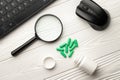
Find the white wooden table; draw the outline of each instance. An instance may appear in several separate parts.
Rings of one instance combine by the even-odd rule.
[[[10,34],[0,41],[0,80],[44,80],[42,79],[51,80],[84,80],[86,79],[91,80],[102,77],[103,76],[111,74],[109,73],[114,73],[120,70],[118,66],[120,66],[120,55],[119,57],[120,51],[120,21],[120,0],[94,0],[98,3],[104,8],[108,10],[111,16],[111,23],[109,27],[106,30],[102,31],[96,31],[91,28],[87,23],[81,19],[75,14],[75,10],[80,1],[81,0],[58,0],[53,4],[22,25]],[[59,17],[62,21],[64,26],[64,30],[62,36],[57,42],[50,44],[45,43],[41,41],[37,41],[31,46],[25,50],[17,57],[12,57],[10,53],[13,50],[25,42],[33,36],[34,36],[34,25],[36,21],[40,16],[44,14],[54,14]],[[82,71],[77,69],[73,63],[73,58],[69,59],[65,59],[56,51],[56,47],[58,47],[61,43],[65,42],[68,38],[77,39],[79,43],[79,48],[75,50],[75,54],[72,56],[74,57],[74,55],[80,54],[84,55],[96,61],[100,67],[100,70],[98,70],[98,75],[94,76],[89,76]],[[54,70],[47,70],[43,67],[43,63],[42,62],[43,58],[47,57],[50,56],[52,57],[56,60],[57,64]],[[119,80],[118,76],[117,78],[113,80]],[[80,77],[84,75],[86,77]]]

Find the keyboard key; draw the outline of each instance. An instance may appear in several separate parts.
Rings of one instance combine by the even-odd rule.
[[[4,8],[0,10],[0,14],[3,15],[7,14],[6,13],[6,10]]]
[[[16,15],[19,11],[18,10],[17,8],[13,10],[12,13]]]
[[[29,0],[30,3],[34,3],[36,0]]]
[[[26,2],[23,3],[25,7],[29,4]]]
[[[28,0],[27,0],[26,1],[25,0],[23,4],[26,8],[27,7],[30,5]]]
[[[5,0],[9,3],[13,0]]]
[[[6,4],[5,0],[1,0],[0,3],[1,6],[5,6],[7,3]]]
[[[18,5],[16,1],[17,0],[15,0],[10,4],[14,7],[16,7]]]
[[[19,6],[18,7],[19,10],[23,10],[24,9],[24,5],[23,4]]]
[[[5,22],[7,19],[6,15],[5,17],[2,17],[1,20],[3,22]]]
[[[13,16],[13,14],[11,13],[7,13],[7,18],[12,18]]]
[[[13,25],[12,21],[11,23],[10,21],[9,26],[12,27]]]
[[[12,8],[12,6],[10,5],[8,5],[4,8],[8,11],[10,11]]]

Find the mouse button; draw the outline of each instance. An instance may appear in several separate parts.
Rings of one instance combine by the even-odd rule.
[[[83,0],[82,2],[88,6],[94,13],[99,14],[99,13],[103,12],[103,10],[98,4],[91,0]]]
[[[101,17],[99,18],[104,17],[106,17],[106,13],[102,7],[100,6],[95,2],[91,0],[89,4],[88,2],[89,5],[91,2],[92,6],[91,4],[91,10],[92,8],[93,12],[95,12],[98,18]],[[99,16],[98,17],[98,15],[99,15]]]
[[[88,14],[97,16],[97,14],[86,4],[82,2],[81,2],[79,6],[77,7],[82,10]]]
[[[77,7],[76,13],[78,16],[89,22],[96,24],[98,23],[97,20],[94,15],[91,15],[78,8]]]
[[[80,8],[86,12],[89,12],[87,13],[93,15],[97,17],[98,15],[96,11],[98,9],[93,9],[97,7],[94,5],[91,6],[91,4],[89,4],[86,2],[84,1],[86,0],[80,2],[82,3],[79,5]]]

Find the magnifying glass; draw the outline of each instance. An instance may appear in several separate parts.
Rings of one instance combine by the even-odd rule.
[[[57,16],[51,14],[47,14],[42,16],[36,21],[35,25],[34,30],[35,28],[35,36],[33,37],[22,45],[16,49],[11,52],[12,57],[13,56],[16,56],[20,53],[35,41],[38,40],[42,40],[42,41],[50,43],[55,41],[60,38],[61,35],[63,31],[63,25],[61,21]]]

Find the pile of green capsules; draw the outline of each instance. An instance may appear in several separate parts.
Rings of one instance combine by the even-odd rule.
[[[61,55],[65,58],[67,58],[67,55],[70,59],[71,58],[74,52],[74,49],[78,47],[78,41],[76,39],[72,41],[70,37],[67,42],[68,43],[64,43],[59,46],[59,48],[55,49],[60,52]]]

